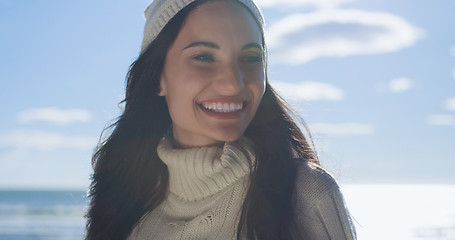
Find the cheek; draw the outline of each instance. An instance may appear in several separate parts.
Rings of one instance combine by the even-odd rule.
[[[172,90],[168,91],[168,93],[165,97],[170,111],[172,115],[188,111],[191,107],[194,101],[194,96],[192,92],[191,86],[175,85],[176,86],[172,86]]]
[[[253,93],[259,102],[261,98],[265,91],[265,87],[266,83],[265,80],[265,76],[264,72],[256,72],[252,78],[253,79],[255,79],[250,83],[251,85],[251,89],[253,92]]]
[[[213,80],[217,73],[212,69],[207,69],[199,68],[192,66],[188,66],[188,64],[183,64],[173,70],[175,71],[170,72],[168,80],[168,84],[171,85],[171,90],[174,90],[176,92],[180,92],[180,94],[192,94],[194,95],[201,91],[207,85]]]
[[[183,67],[178,65],[177,67],[167,70],[164,76],[163,81],[166,86],[166,98],[170,101],[174,101],[174,98],[182,98],[194,91],[196,87],[192,79],[194,79],[193,74]]]
[[[201,77],[196,74],[186,71],[179,71],[179,74],[169,74],[166,80],[166,84],[168,88],[167,93],[165,97],[168,105],[171,116],[180,116],[194,112],[194,108],[196,105],[197,98],[204,88],[204,84]]]

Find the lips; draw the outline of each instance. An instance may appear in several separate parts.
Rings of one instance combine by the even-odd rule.
[[[201,109],[208,113],[220,114],[222,115],[238,113],[245,109],[246,103],[243,99],[235,98],[216,98],[218,99],[214,99],[208,100],[198,103]]]
[[[200,105],[203,109],[208,110],[213,112],[222,113],[228,113],[241,111],[243,108],[243,102],[235,102],[237,103],[231,102],[232,103],[224,102],[202,102],[204,103],[200,103]]]

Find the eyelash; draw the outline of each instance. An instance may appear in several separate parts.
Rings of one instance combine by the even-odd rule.
[[[206,63],[210,63],[215,62],[215,58],[210,54],[204,53],[203,54],[199,54],[194,56],[193,57],[194,60]],[[248,63],[259,63],[263,61],[262,55],[250,54],[252,55],[248,55],[241,58],[242,61]]]
[[[194,56],[193,59],[201,62],[208,62],[206,63],[214,62],[215,60],[211,54],[207,54],[205,53],[203,54],[199,54]]]
[[[252,55],[246,56],[242,58],[242,61],[250,63],[259,63],[263,61],[262,56],[263,55],[257,55],[256,54]]]

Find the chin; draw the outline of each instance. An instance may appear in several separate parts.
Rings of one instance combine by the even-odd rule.
[[[223,142],[228,141],[235,141],[239,139],[243,136],[244,131],[221,131],[220,134],[219,132],[215,138],[216,139]]]

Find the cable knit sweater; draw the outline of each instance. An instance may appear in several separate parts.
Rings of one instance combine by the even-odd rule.
[[[169,192],[167,198],[158,207],[144,215],[133,230],[128,240],[165,239],[179,239],[184,240],[195,239],[235,239],[242,206],[248,186],[249,166],[249,161],[254,161],[254,153],[252,143],[244,138],[234,142],[226,142],[223,147],[206,147],[187,149],[174,149],[170,138],[163,138],[157,149],[159,156],[169,169]],[[332,240],[355,239],[355,233],[338,186],[331,176],[320,168],[301,165],[298,170],[296,189],[298,219],[304,232],[308,233],[308,239],[315,240]]]

